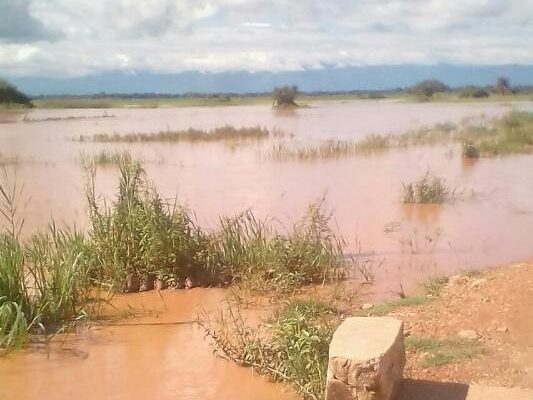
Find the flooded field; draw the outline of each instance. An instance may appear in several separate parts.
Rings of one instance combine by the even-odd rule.
[[[201,226],[214,227],[219,217],[252,208],[260,217],[272,217],[283,228],[299,217],[309,203],[324,196],[335,221],[335,229],[346,241],[346,249],[352,257],[370,259],[377,284],[364,290],[369,297],[384,298],[401,290],[414,291],[419,283],[432,276],[446,275],[462,270],[533,258],[533,156],[521,155],[463,160],[460,147],[454,144],[393,149],[377,154],[325,160],[280,160],[269,157],[272,140],[233,145],[225,143],[97,143],[76,141],[82,135],[142,132],[189,129],[210,129],[225,125],[264,127],[294,136],[283,140],[301,143],[314,143],[334,139],[361,139],[371,134],[395,134],[445,123],[457,124],[466,119],[481,120],[505,115],[513,106],[495,103],[444,104],[376,101],[316,103],[311,107],[281,112],[266,106],[193,108],[78,110],[33,110],[25,114],[0,116],[0,154],[25,188],[25,235],[46,227],[50,220],[83,228],[87,224],[81,151],[91,155],[103,150],[127,150],[142,162],[151,180],[166,199],[176,198],[193,209]],[[250,371],[213,357],[196,325],[142,325],[131,327],[100,327],[68,338],[64,346],[31,349],[0,359],[0,398],[83,399],[104,397],[116,399],[142,397],[198,399],[293,398],[294,394],[252,375]],[[157,312],[134,320],[140,323],[191,321],[200,308],[214,309],[225,293],[218,289],[194,289],[190,291],[166,291],[160,299],[155,292],[121,296],[116,301]],[[413,205],[401,203],[402,182],[412,182],[429,171],[444,178],[458,194],[456,201],[440,205]],[[97,191],[108,198],[116,191],[118,172],[114,166],[98,167],[96,177]],[[532,109],[532,103],[520,103],[521,108]]]

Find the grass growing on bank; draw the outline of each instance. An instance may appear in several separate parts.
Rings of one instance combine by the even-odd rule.
[[[143,142],[205,142],[263,140],[271,136],[283,135],[276,131],[271,132],[265,128],[259,126],[236,128],[232,126],[224,126],[208,130],[203,130],[191,129],[180,131],[161,131],[154,133],[130,133],[122,134],[116,133],[110,134],[106,133],[93,135],[80,135],[77,141],[84,142],[94,142],[111,143],[124,142],[128,143]]]
[[[404,307],[409,307],[421,305],[431,301],[440,295],[444,286],[448,281],[448,279],[443,277],[436,277],[429,280],[422,284],[424,291],[424,295],[410,296],[403,297],[378,304],[371,308],[357,311],[355,316],[379,316],[379,317],[388,315],[398,309]]]
[[[471,359],[482,354],[483,350],[482,346],[477,342],[473,341],[454,339],[439,339],[427,336],[408,336],[405,340],[407,350],[423,354],[419,361],[422,367],[426,368],[439,366],[452,363],[466,359]]]
[[[327,304],[312,298],[290,300],[274,310],[266,322],[257,327],[247,325],[238,309],[230,308],[214,319],[205,316],[200,322],[206,333],[211,339],[216,351],[222,356],[242,365],[252,367],[261,373],[271,376],[274,380],[285,382],[293,386],[304,398],[317,400],[323,398],[325,388],[329,346],[333,334],[340,321],[340,316],[337,310]]]

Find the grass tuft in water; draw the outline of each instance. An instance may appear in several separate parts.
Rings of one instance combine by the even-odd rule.
[[[428,172],[418,181],[411,183],[403,183],[403,194],[402,199],[404,203],[427,204],[440,204],[445,202],[453,196],[453,192],[448,187],[444,179],[432,175]]]
[[[79,162],[84,169],[90,169],[91,165],[102,166],[116,166],[122,163],[129,163],[133,162],[133,157],[129,151],[125,150],[119,151],[102,150],[97,153],[92,154],[85,152],[80,152],[79,159],[78,157]]]

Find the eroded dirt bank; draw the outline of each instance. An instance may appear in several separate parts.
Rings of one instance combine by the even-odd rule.
[[[533,387],[533,262],[516,264],[490,269],[478,274],[458,276],[452,277],[436,300],[416,307],[408,307],[396,310],[393,314],[404,320],[406,329],[409,334],[406,376],[410,378],[444,382],[477,383],[485,385],[529,388]],[[461,344],[452,349],[438,348],[438,343],[453,341]],[[449,352],[448,363],[435,365],[447,360],[431,356],[439,352],[444,353]],[[426,342],[421,342],[420,338],[425,338]]]

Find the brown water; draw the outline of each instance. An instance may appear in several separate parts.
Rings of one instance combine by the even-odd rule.
[[[383,297],[403,288],[410,291],[429,276],[452,273],[458,270],[533,258],[533,156],[523,155],[464,162],[455,146],[426,147],[398,150],[372,156],[314,162],[276,161],[264,156],[271,143],[250,145],[231,149],[221,143],[199,144],[114,144],[80,143],[70,140],[78,135],[108,132],[152,132],[169,129],[210,128],[227,124],[238,126],[260,125],[295,134],[294,141],[310,142],[328,138],[361,138],[371,133],[395,133],[446,122],[458,123],[465,118],[497,117],[511,110],[510,106],[492,103],[446,104],[414,104],[383,101],[338,102],[318,103],[311,108],[279,113],[266,106],[213,108],[113,109],[104,111],[116,117],[24,123],[21,115],[0,118],[7,122],[0,124],[0,153],[5,157],[18,157],[16,169],[19,182],[25,182],[25,196],[32,197],[26,208],[26,233],[45,227],[51,218],[83,227],[86,223],[82,172],[77,162],[80,151],[92,152],[110,148],[126,148],[144,160],[146,170],[163,196],[171,198],[175,196],[193,208],[201,224],[213,227],[219,215],[253,208],[257,215],[275,217],[285,226],[298,217],[309,203],[324,195],[335,216],[335,229],[346,239],[348,252],[374,256],[376,283],[370,296]],[[151,394],[156,398],[184,398],[189,399],[290,398],[294,396],[278,386],[250,376],[250,371],[214,358],[194,325],[174,326],[103,327],[77,336],[67,345],[45,351],[25,351],[0,360],[0,399],[23,398],[60,399],[73,397],[90,398],[144,398]],[[457,202],[440,206],[410,206],[401,204],[401,182],[419,179],[428,170],[443,177],[463,194]],[[196,289],[189,292],[165,292],[165,303],[173,305],[158,318],[173,320],[190,319],[198,307],[214,307],[222,297],[221,291]],[[31,110],[29,118],[46,118],[103,115],[103,110]],[[106,196],[114,194],[118,172],[113,168],[99,168],[97,175],[97,190]],[[124,296],[139,307],[155,308],[162,302],[152,294]],[[532,109],[531,103],[522,103],[519,107]]]
[[[251,370],[215,357],[203,338],[203,334],[195,324],[185,323],[195,319],[198,312],[216,309],[225,294],[223,290],[211,289],[194,289],[189,291],[163,291],[160,298],[156,292],[118,296],[112,301],[121,310],[142,310],[142,314],[133,319],[121,320],[126,326],[109,324],[88,329],[80,328],[77,333],[62,337],[47,346],[34,345],[25,350],[0,359],[0,399],[77,399],[81,400],[108,399],[229,399],[244,400],[297,399],[296,395],[283,385],[276,385],[259,376],[253,376]],[[173,325],[177,322],[186,322],[179,325]]]

